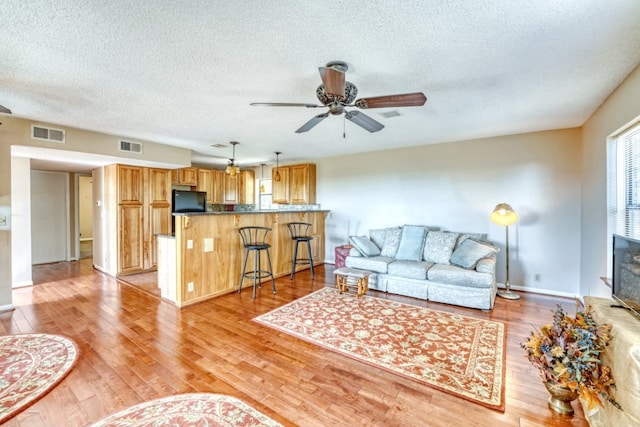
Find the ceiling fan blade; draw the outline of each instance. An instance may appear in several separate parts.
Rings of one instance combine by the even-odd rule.
[[[359,99],[355,101],[355,106],[362,109],[395,107],[418,106],[424,105],[427,99],[423,93],[419,92],[417,93],[413,93],[393,95],[365,98]]]
[[[346,119],[347,119],[359,126],[370,132],[375,132],[379,131],[385,127],[383,125],[362,112],[356,111],[350,111],[345,114]]]
[[[7,108],[2,105],[0,105],[0,113],[8,114],[12,114],[11,110]]]
[[[295,132],[297,133],[301,133],[309,131],[311,129],[323,120],[328,117],[329,113],[329,112],[321,114],[315,116],[306,123]]]
[[[337,96],[343,98],[345,97],[345,73],[336,69],[328,67],[319,67],[320,76],[324,85],[325,91],[328,94]]]
[[[323,105],[312,104],[298,103],[281,103],[261,102],[256,102],[249,104],[252,106],[264,106],[287,107],[300,107],[313,108],[326,107]]]

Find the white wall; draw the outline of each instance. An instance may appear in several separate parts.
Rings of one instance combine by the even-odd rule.
[[[11,251],[15,254],[21,254],[21,256],[12,257],[12,282],[14,287],[27,286],[32,285],[31,228],[31,201],[30,197],[15,197],[15,195],[29,195],[31,191],[31,182],[30,159],[25,158],[11,157],[11,186],[12,200],[11,227],[19,238],[13,238],[11,241]]]
[[[68,229],[69,219],[69,174],[57,172],[31,171],[31,232],[33,237],[32,250],[32,263],[35,264],[55,262],[68,260],[70,256],[69,251],[69,233]]]
[[[598,278],[606,277],[610,260],[607,227],[606,196],[606,143],[607,137],[640,115],[640,67],[637,67],[627,78],[608,98],[583,126],[582,133],[583,154],[582,163],[583,174],[581,207],[582,211],[581,232],[582,236],[581,255],[581,294],[607,297],[611,297],[611,290]]]
[[[579,295],[580,209],[580,129],[570,129],[458,142],[316,160],[318,172],[318,200],[323,208],[332,210],[327,222],[327,260],[334,261],[333,247],[346,242],[348,234],[367,234],[368,229],[407,224],[423,224],[453,231],[487,233],[490,240],[504,248],[505,229],[490,222],[489,215],[498,202],[510,203],[520,217],[519,222],[510,228],[510,281],[514,289],[525,289],[564,295]],[[504,249],[498,262],[498,281],[504,281]],[[534,282],[534,274],[540,274],[541,282]]]

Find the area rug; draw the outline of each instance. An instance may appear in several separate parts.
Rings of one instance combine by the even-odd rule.
[[[110,416],[92,425],[92,427],[172,427],[176,426],[205,427],[239,427],[243,426],[260,427],[282,427],[282,425],[256,410],[237,398],[225,395],[206,393],[190,393],[171,396],[150,401],[131,407]]]
[[[261,324],[369,364],[496,410],[504,411],[504,381],[506,328],[502,322],[489,321],[420,307],[368,296],[357,298],[349,294],[339,294],[336,289],[324,288],[253,319]]]
[[[0,336],[0,424],[17,414],[35,402],[53,388],[68,374],[78,358],[78,351],[75,343],[68,338],[56,335],[42,334],[25,334],[21,335]]]

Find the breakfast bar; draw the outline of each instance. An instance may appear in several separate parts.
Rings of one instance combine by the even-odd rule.
[[[292,263],[294,245],[287,226],[291,222],[307,222],[312,224],[311,233],[313,237],[311,243],[313,264],[318,265],[324,262],[325,218],[329,211],[325,210],[281,210],[275,211],[221,212],[174,214],[175,228],[175,235],[158,235],[158,281],[162,298],[182,307],[213,298],[228,293],[237,291],[244,257],[244,249],[238,232],[239,228],[247,226],[261,226],[270,228],[271,257],[274,277],[278,277],[290,274]],[[299,266],[300,270],[310,267]],[[247,281],[246,286],[252,285]]]

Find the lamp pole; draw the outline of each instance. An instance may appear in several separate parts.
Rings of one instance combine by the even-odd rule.
[[[491,220],[496,224],[505,226],[506,239],[505,240],[505,256],[506,266],[505,289],[497,291],[497,295],[503,298],[514,300],[520,299],[520,295],[511,291],[510,289],[509,274],[509,225],[514,224],[518,219],[517,215],[509,205],[505,203],[501,203],[496,206],[490,216]]]

